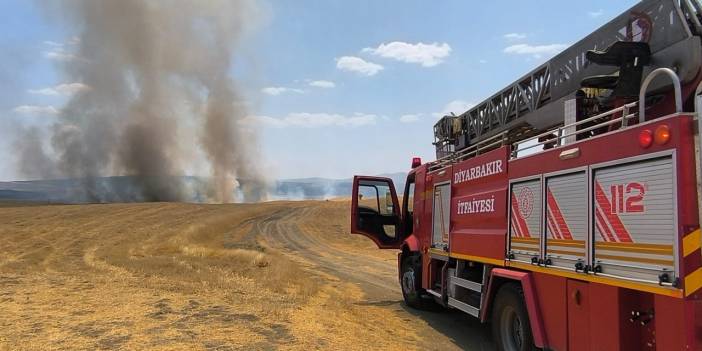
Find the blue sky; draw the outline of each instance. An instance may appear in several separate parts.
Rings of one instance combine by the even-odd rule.
[[[323,177],[346,178],[356,174],[375,174],[408,170],[412,156],[420,156],[426,161],[433,159],[432,127],[440,114],[450,111],[459,113],[510,83],[633,5],[634,1],[607,1],[569,2],[566,7],[562,1],[500,1],[482,2],[456,1],[281,1],[259,2],[266,15],[240,46],[232,74],[249,103],[250,125],[259,126],[260,162],[271,178]],[[72,38],[78,34],[77,29],[53,22],[31,1],[9,1],[0,2],[0,48],[0,89],[0,163],[0,180],[19,179],[13,162],[12,130],[22,125],[50,126],[56,113],[72,93],[81,89],[80,82],[64,81],[59,66],[63,55],[70,55]]]

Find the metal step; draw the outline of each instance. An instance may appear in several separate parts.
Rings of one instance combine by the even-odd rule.
[[[461,278],[453,276],[450,276],[449,283],[450,285],[454,285],[462,287],[479,293],[482,293],[482,284],[474,282]]]
[[[479,317],[480,310],[479,309],[468,304],[460,301],[449,296],[448,301],[448,305],[455,308],[467,313],[475,317]]]
[[[428,289],[425,291],[432,295],[438,298],[442,298],[442,294],[436,291],[429,289]]]

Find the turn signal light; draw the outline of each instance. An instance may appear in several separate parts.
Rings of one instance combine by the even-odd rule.
[[[654,139],[655,143],[659,145],[663,145],[667,143],[669,141],[670,137],[670,130],[668,126],[664,124],[657,127],[654,134]]]
[[[646,148],[650,147],[652,143],[654,138],[653,134],[651,130],[645,129],[640,132],[638,140],[639,140],[639,143],[642,148]]]
[[[419,157],[413,157],[411,167],[413,169],[420,166],[421,164],[421,158]]]

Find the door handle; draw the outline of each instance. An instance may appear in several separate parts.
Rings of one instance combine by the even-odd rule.
[[[581,300],[582,298],[581,293],[579,289],[576,289],[572,294],[572,296],[577,306],[581,304]]]

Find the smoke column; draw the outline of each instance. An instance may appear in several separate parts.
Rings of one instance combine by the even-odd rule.
[[[177,201],[185,199],[183,180],[181,176],[199,152],[209,163],[210,182],[206,191],[209,201],[231,202],[234,191],[239,189],[244,201],[259,201],[264,195],[264,183],[256,167],[255,137],[239,127],[239,121],[246,116],[245,106],[231,78],[232,55],[243,34],[255,22],[258,13],[253,0],[205,1],[160,1],[126,0],[113,1],[69,0],[47,9],[61,20],[81,28],[77,49],[73,57],[62,66],[67,79],[87,85],[88,89],[74,95],[64,108],[51,131],[51,151],[45,155],[41,145],[21,145],[21,170],[36,170],[42,174],[25,174],[31,176],[40,176],[53,173],[82,180],[85,199],[104,201],[96,178],[108,175],[125,175],[134,180],[130,192],[118,194],[115,198],[121,201]],[[40,143],[34,130],[32,135],[22,143]],[[33,163],[47,163],[50,158],[55,172]]]

